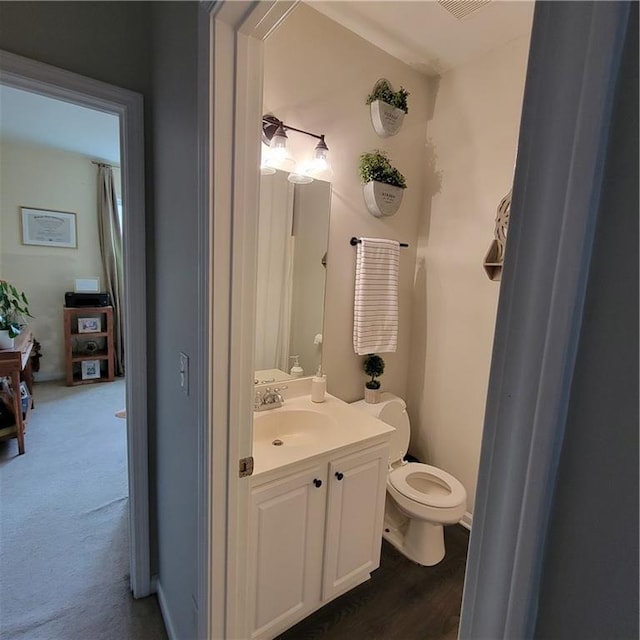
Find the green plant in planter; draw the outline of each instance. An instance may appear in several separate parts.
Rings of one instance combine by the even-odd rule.
[[[392,166],[385,152],[377,150],[361,154],[359,161],[358,169],[361,180],[365,184],[372,181],[377,181],[404,189],[407,187],[405,178],[396,168]]]
[[[381,382],[375,379],[383,374],[385,366],[384,360],[379,355],[371,354],[365,357],[363,364],[363,369],[366,374],[372,378],[365,383],[366,388],[376,390],[380,388]]]
[[[10,338],[14,338],[21,333],[20,321],[26,317],[32,317],[29,311],[28,304],[29,304],[24,292],[19,292],[14,286],[3,280],[0,280],[0,330],[7,330]]]
[[[408,91],[401,86],[398,91],[394,91],[388,81],[383,79],[377,82],[372,91],[367,98],[366,104],[369,105],[376,100],[379,100],[404,111],[406,115],[408,112],[408,106],[407,99],[410,94]]]

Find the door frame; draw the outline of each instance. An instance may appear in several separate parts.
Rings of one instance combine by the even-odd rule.
[[[615,69],[628,7],[623,3],[591,3],[592,20],[576,24],[570,17],[558,22],[555,11],[580,11],[579,3],[539,3],[536,8],[514,189],[509,243],[502,281],[483,438],[476,513],[471,538],[459,637],[531,637],[537,606],[537,589],[581,321],[613,87],[609,74]],[[208,5],[211,20],[210,75],[210,247],[208,273],[211,280],[210,301],[216,300],[208,355],[212,374],[209,405],[209,477],[202,478],[210,497],[207,535],[207,620],[201,627],[201,637],[232,638],[247,636],[240,605],[247,600],[243,573],[248,505],[248,483],[238,478],[237,461],[251,452],[251,410],[255,273],[254,265],[260,133],[263,41],[297,3],[274,0],[255,3],[222,0]],[[570,80],[572,101],[560,115],[570,137],[545,133],[539,114],[546,113],[550,93]],[[558,60],[558,53],[584,59],[583,73],[570,77]]]
[[[602,184],[616,81],[629,17],[629,2],[562,3],[538,2],[535,7],[513,192],[508,244],[501,286],[487,400],[476,497],[476,507],[470,541],[460,625],[460,638],[534,638],[542,567],[575,368]]]
[[[145,597],[152,592],[150,569],[148,442],[147,423],[147,368],[146,247],[144,183],[143,100],[140,94],[5,51],[0,50],[0,82],[5,85],[114,115],[119,118],[122,187],[123,219],[125,337],[127,342],[125,355],[129,505],[129,552],[130,586],[135,598]]]
[[[208,397],[204,406],[199,464],[198,517],[198,585],[199,591],[198,638],[245,638],[249,628],[242,606],[247,600],[246,559],[249,492],[249,478],[239,478],[239,460],[252,455],[252,415],[253,395],[257,227],[262,90],[262,42],[297,3],[287,0],[252,2],[241,0],[202,3],[199,55],[200,79],[208,78],[208,83],[200,89],[199,138],[208,142],[200,163],[206,200],[200,212],[203,243],[200,270],[204,275],[201,290],[208,304],[200,316],[205,333],[202,342],[208,366],[202,377],[207,381]]]

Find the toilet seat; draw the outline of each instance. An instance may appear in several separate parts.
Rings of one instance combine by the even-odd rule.
[[[400,493],[407,498],[421,504],[443,509],[457,507],[466,501],[466,491],[461,483],[451,475],[439,468],[420,463],[408,463],[390,472],[388,479],[391,485]],[[419,483],[422,479],[441,487],[447,492],[443,495],[424,493],[410,483]]]

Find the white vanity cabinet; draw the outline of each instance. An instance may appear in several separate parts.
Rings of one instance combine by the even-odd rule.
[[[359,578],[366,576],[379,566],[384,515],[384,504],[388,471],[388,446],[383,445],[337,458],[329,463],[329,475],[326,518],[322,595],[324,601],[329,600],[343,592]]]
[[[354,447],[315,459],[313,464],[302,466],[275,479],[272,472],[262,481],[259,476],[253,479],[251,503],[249,548],[251,639],[271,639],[332,599],[366,580],[372,571],[379,566],[383,524],[389,445],[386,441],[380,444]]]
[[[252,489],[250,507],[249,566],[253,568],[250,584],[253,593],[252,628],[252,638],[271,638],[284,628],[283,621],[300,617],[314,608],[320,596],[321,567],[318,560],[322,555],[324,536],[323,526],[326,501],[326,464],[308,468]]]

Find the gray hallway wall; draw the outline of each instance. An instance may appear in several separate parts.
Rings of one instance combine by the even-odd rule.
[[[147,245],[147,261],[149,453],[152,574],[158,573],[166,605],[178,638],[195,638],[196,572],[197,423],[195,407],[198,400],[193,382],[191,397],[182,396],[178,383],[178,351],[189,354],[193,372],[201,355],[196,352],[197,250],[196,234],[197,196],[197,2],[82,2],[0,2],[0,48],[30,58],[143,94],[145,111],[145,178]]]
[[[155,268],[156,280],[155,320],[157,339],[157,360],[153,376],[157,395],[156,435],[157,440],[158,556],[161,589],[176,637],[185,640],[196,637],[197,593],[197,525],[198,461],[197,388],[193,373],[199,369],[198,360],[202,355],[197,351],[198,241],[197,39],[198,7],[196,2],[156,2],[153,8],[153,127]],[[179,387],[178,358],[181,351],[190,358],[191,390],[188,398]]]
[[[29,2],[1,1],[0,6],[0,48],[22,56],[72,71],[76,73],[148,95],[150,89],[149,58],[150,14],[151,2],[95,2],[91,1]]]
[[[617,87],[603,189],[572,394],[547,541],[535,638],[539,640],[583,639],[588,640],[637,638],[639,633],[638,552],[639,497],[638,486],[638,185],[638,4],[634,2]]]

